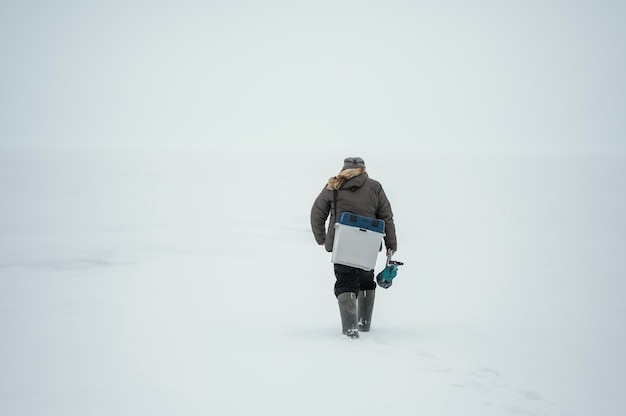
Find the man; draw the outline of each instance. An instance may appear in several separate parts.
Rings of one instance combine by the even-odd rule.
[[[359,215],[383,220],[385,224],[385,234],[384,241],[387,250],[397,251],[396,233],[391,206],[380,183],[370,178],[366,172],[364,159],[357,157],[349,157],[344,160],[343,168],[339,174],[329,179],[327,184],[315,201],[311,210],[311,226],[315,239],[319,245],[324,245],[328,252],[332,252],[335,230],[334,226],[343,212],[350,212]],[[373,270],[365,270],[341,264],[334,264],[335,281],[334,292],[339,304],[343,333],[351,338],[358,338],[360,331],[367,332],[370,328],[376,286]],[[330,219],[327,230],[325,224],[330,214]]]

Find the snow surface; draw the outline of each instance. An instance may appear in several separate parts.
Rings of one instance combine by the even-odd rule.
[[[329,176],[335,175],[347,153],[304,150],[266,151],[184,150],[173,151],[3,149],[0,153],[0,334],[0,415],[266,415],[587,415],[618,416],[626,406],[623,389],[626,306],[623,301],[626,239],[625,154],[598,153],[529,153],[361,152],[371,176],[381,181],[394,207],[399,243],[398,259],[405,262],[391,288],[377,292],[372,331],[353,341],[341,335],[330,256],[315,244],[309,226],[309,208]]]

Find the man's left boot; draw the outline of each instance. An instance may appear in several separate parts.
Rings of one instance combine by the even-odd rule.
[[[351,338],[358,338],[359,336],[358,330],[357,309],[357,303],[356,294],[352,292],[344,292],[337,297],[339,306],[342,325],[342,330],[343,334]]]

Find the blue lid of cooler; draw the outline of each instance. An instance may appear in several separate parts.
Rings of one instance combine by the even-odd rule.
[[[339,222],[341,224],[365,229],[380,233],[384,233],[384,221],[380,219],[376,219],[358,215],[350,212],[343,212],[340,217]]]

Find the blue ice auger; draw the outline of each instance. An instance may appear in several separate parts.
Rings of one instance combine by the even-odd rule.
[[[379,286],[386,289],[392,285],[392,280],[396,277],[397,273],[398,267],[404,264],[403,262],[391,260],[393,253],[392,249],[387,249],[387,256],[386,265],[384,269],[376,276],[376,280]]]

